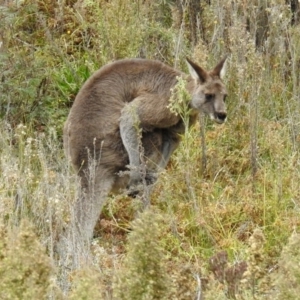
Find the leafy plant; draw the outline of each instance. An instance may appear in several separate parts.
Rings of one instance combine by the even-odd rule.
[[[146,210],[132,223],[132,231],[128,237],[127,254],[124,260],[123,270],[119,274],[118,283],[115,290],[115,297],[118,299],[167,299],[170,292],[167,271],[164,264],[165,256],[164,251],[159,242],[160,238],[160,232],[162,224],[162,221],[159,214],[151,210]]]

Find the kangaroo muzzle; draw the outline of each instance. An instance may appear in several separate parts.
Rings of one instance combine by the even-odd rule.
[[[224,123],[226,119],[227,115],[227,113],[225,112],[216,112],[214,115],[214,121],[221,124],[222,123]]]

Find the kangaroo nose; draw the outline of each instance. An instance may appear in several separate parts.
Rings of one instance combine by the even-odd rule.
[[[227,116],[228,115],[224,112],[218,112],[216,113],[216,117],[220,122],[224,122]]]

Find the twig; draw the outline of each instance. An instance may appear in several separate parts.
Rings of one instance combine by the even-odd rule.
[[[196,274],[195,276],[197,281],[197,291],[195,300],[201,300],[201,295],[202,291],[201,286],[201,279],[199,275],[200,274]]]
[[[206,152],[206,148],[205,131],[205,123],[204,114],[200,113],[199,115],[200,129],[201,146],[202,154],[202,173],[204,173],[206,169],[207,163]]]

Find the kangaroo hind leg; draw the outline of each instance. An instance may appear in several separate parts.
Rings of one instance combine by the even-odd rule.
[[[96,177],[92,180],[90,179],[88,183],[86,178],[82,178],[84,188],[82,190],[79,197],[77,198],[74,206],[71,212],[71,221],[64,235],[63,250],[67,256],[73,260],[72,267],[77,269],[83,263],[87,263],[90,259],[90,246],[93,236],[94,229],[99,217],[108,194],[113,186],[114,178],[111,173],[100,168],[96,168],[94,176]]]

